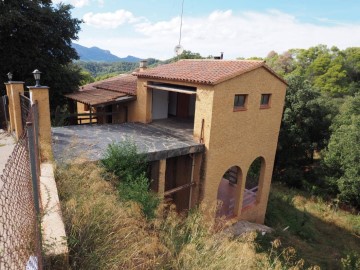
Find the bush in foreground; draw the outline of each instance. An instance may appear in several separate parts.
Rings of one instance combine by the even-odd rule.
[[[149,219],[154,218],[156,210],[160,201],[156,194],[150,190],[150,180],[146,178],[146,171],[147,163],[144,155],[140,154],[135,144],[129,141],[125,141],[125,142],[109,144],[106,150],[104,157],[101,161],[102,165],[107,172],[111,173],[117,177],[116,182],[118,186],[118,189],[121,200],[126,201],[138,202],[141,207],[143,214]]]
[[[144,173],[134,179],[128,178],[128,182],[121,182],[118,184],[118,188],[120,199],[124,201],[130,201],[138,203],[141,207],[142,211],[146,218],[151,219],[155,217],[155,212],[160,202],[160,200],[158,196],[149,190],[149,180],[146,178]]]
[[[101,163],[107,171],[114,173],[121,181],[128,181],[136,178],[143,174],[146,169],[147,164],[144,155],[138,153],[138,150],[135,144],[129,141],[119,143],[113,143],[109,144],[107,148]]]

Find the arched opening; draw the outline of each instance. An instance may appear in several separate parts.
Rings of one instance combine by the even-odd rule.
[[[238,185],[240,185],[241,175],[241,169],[237,166],[232,166],[225,172],[220,182],[217,195],[217,200],[219,204],[216,215],[217,217],[221,217],[230,218],[236,215],[236,207],[238,200]]]
[[[256,203],[258,191],[259,189],[259,183],[262,183],[261,179],[263,178],[264,171],[265,167],[265,163],[264,159],[265,158],[259,157],[254,160],[249,168],[246,179],[242,205],[242,209],[250,207]]]

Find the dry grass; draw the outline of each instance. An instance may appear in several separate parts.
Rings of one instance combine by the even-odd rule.
[[[68,238],[68,243],[70,251],[70,269],[195,269],[217,269],[221,270],[232,269],[302,269],[302,261],[292,260],[293,254],[289,248],[279,253],[275,244],[270,254],[266,253],[257,253],[255,248],[254,235],[250,235],[235,238],[221,233],[215,233],[213,222],[205,220],[201,210],[194,211],[187,216],[180,216],[171,210],[167,213],[160,205],[156,218],[149,221],[144,218],[139,208],[134,204],[124,203],[119,200],[118,193],[111,183],[113,181],[105,181],[102,176],[103,172],[94,164],[74,165],[57,169],[56,176]],[[279,260],[280,256],[286,259]]]
[[[358,259],[360,264],[360,215],[353,214],[339,209],[334,205],[326,202],[319,198],[310,196],[306,193],[295,189],[292,190],[280,185],[273,185],[270,197],[266,219],[266,223],[270,226],[276,229],[275,235],[281,239],[285,246],[288,245],[295,247],[301,257],[305,258],[307,263],[320,265],[324,269],[343,269],[342,259],[346,258],[350,254],[358,254]]]
[[[103,180],[101,176],[101,170],[94,164],[87,165],[77,165],[70,167],[58,169],[56,177],[59,190],[63,214],[65,220],[70,252],[70,264],[72,269],[150,269],[157,265],[161,252],[157,237],[146,228],[146,223],[140,213],[139,209],[135,204],[131,207],[120,207],[116,191],[110,183]]]

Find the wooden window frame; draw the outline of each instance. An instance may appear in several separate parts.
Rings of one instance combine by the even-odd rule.
[[[270,93],[263,93],[265,94],[261,94],[260,103],[260,109],[266,109],[271,108],[271,104],[272,94]],[[264,96],[268,96],[268,102],[266,104],[262,104],[263,100],[263,98]]]
[[[247,110],[247,104],[248,98],[248,94],[235,94],[234,100],[233,109],[234,112],[239,111],[243,111]],[[237,106],[235,105],[236,99],[239,96],[243,96],[244,98],[244,102],[242,106]]]

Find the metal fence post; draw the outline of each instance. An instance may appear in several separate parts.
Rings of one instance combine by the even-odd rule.
[[[38,185],[37,163],[36,160],[37,159],[36,155],[34,135],[34,127],[32,122],[26,122],[27,130],[28,142],[30,161],[30,165],[32,182],[33,190],[34,203],[37,216],[41,215],[40,214],[39,194]]]
[[[32,181],[33,193],[34,203],[36,214],[36,222],[35,227],[36,237],[38,238],[38,242],[36,246],[37,253],[38,257],[38,264],[39,270],[43,269],[42,252],[42,246],[41,225],[40,204],[39,189],[38,182],[40,175],[37,167],[39,160],[36,149],[37,145],[35,140],[37,136],[35,134],[35,128],[32,122],[26,122],[26,127],[28,139],[28,143],[30,163],[30,168]]]
[[[33,119],[34,126],[35,146],[35,152],[37,159],[36,157],[37,171],[38,175],[40,175],[40,161],[41,159],[40,154],[39,139],[39,135],[38,110],[38,103],[36,100],[35,103],[31,106]]]

